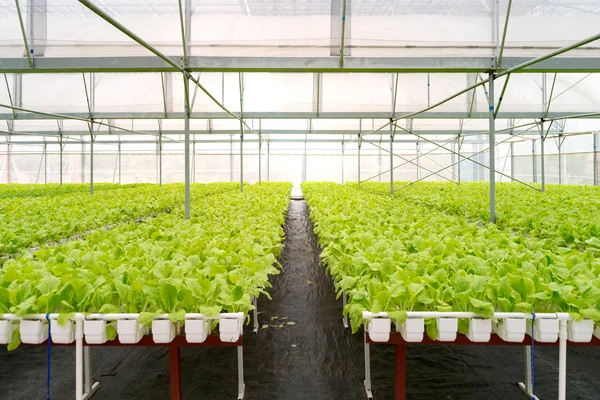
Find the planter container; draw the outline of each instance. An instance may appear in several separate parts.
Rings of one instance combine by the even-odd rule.
[[[46,321],[34,320],[20,320],[20,328],[21,342],[27,344],[40,344],[44,342],[48,339],[48,327]]]
[[[493,327],[493,331],[503,340],[507,342],[523,342],[525,337],[526,329],[526,319],[520,318],[505,318],[501,320],[494,321]]]
[[[400,333],[406,342],[422,342],[425,328],[424,327],[424,318],[408,318],[404,323],[400,324]]]
[[[594,320],[588,320],[576,321],[568,320],[568,340],[573,342],[577,342],[586,343],[591,341],[594,330]]]
[[[190,343],[203,343],[209,335],[210,331],[210,320],[196,319],[185,319],[185,329],[186,341]]]
[[[243,319],[231,318],[220,318],[219,324],[220,340],[223,342],[237,342],[241,334],[243,326]]]
[[[374,318],[370,320],[368,331],[370,339],[374,342],[385,342],[389,341],[391,329],[391,320],[388,318]]]
[[[15,330],[17,325],[15,322],[6,320],[0,320],[0,345],[6,345],[10,343],[12,336],[13,331]]]
[[[530,320],[527,321],[527,334],[534,337],[535,341],[546,343],[553,343],[558,340],[559,328],[559,319],[536,319],[534,325],[534,330],[532,333],[532,321]]]
[[[438,341],[447,342],[451,342],[456,340],[458,327],[458,318],[440,318],[436,318],[438,333]]]
[[[167,320],[152,320],[152,331],[153,341],[156,343],[170,343],[175,337],[175,326],[170,320],[166,319]]]
[[[470,320],[469,326],[467,334],[468,339],[473,342],[489,342],[491,337],[492,323],[491,319],[480,319],[476,318]]]
[[[53,343],[60,344],[69,344],[75,342],[75,325],[74,321],[69,321],[63,326],[59,325],[58,320],[51,320],[51,339]]]
[[[598,327],[597,325],[594,331],[594,336],[600,339],[600,324]]]
[[[104,320],[84,320],[84,331],[85,339],[86,343],[91,344],[103,344],[107,342],[106,329],[107,322]]]
[[[144,335],[148,333],[148,327],[139,323],[140,322],[136,319],[132,320],[117,320],[117,330],[119,342],[123,344],[136,344],[141,340]]]

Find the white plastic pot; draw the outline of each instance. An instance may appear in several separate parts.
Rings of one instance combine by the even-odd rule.
[[[595,337],[600,339],[600,325],[596,326],[596,327],[594,331],[594,335]]]
[[[106,329],[107,322],[104,320],[84,320],[84,332],[86,343],[91,344],[103,344],[107,342]]]
[[[530,320],[527,321],[527,334],[534,337],[535,341],[546,343],[553,343],[558,340],[559,328],[559,319],[536,319],[534,323],[534,330],[532,333],[532,321]]]
[[[404,323],[400,324],[400,333],[406,342],[422,342],[425,328],[424,327],[424,318],[408,318]]]
[[[137,343],[141,340],[144,335],[148,333],[148,328],[146,325],[140,324],[136,318],[132,320],[117,320],[117,330],[119,342],[123,344],[133,344]]]
[[[51,339],[53,343],[62,344],[69,344],[75,342],[75,325],[74,321],[69,321],[63,326],[59,325],[58,320],[51,320]]]
[[[578,321],[568,320],[568,340],[573,342],[577,342],[586,343],[591,341],[594,330],[594,320],[584,320]]]
[[[6,320],[0,320],[0,345],[6,345],[10,343],[12,336],[13,331],[15,330],[17,325],[15,322]]]
[[[372,318],[369,324],[368,331],[370,339],[374,342],[385,342],[389,341],[391,329],[391,320],[388,318]]]
[[[489,342],[491,337],[492,323],[491,319],[485,319],[475,318],[469,320],[469,326],[467,334],[468,339],[473,342]]]
[[[46,321],[36,320],[20,320],[20,328],[21,342],[27,344],[40,344],[44,342],[48,339],[48,327]]]
[[[526,319],[520,318],[505,318],[503,319],[494,321],[493,327],[493,331],[503,340],[507,342],[523,342],[525,337],[526,329]]]
[[[437,317],[436,320],[438,332],[438,341],[447,342],[451,342],[456,340],[458,327],[458,319],[452,317],[448,318],[444,317]]]
[[[237,342],[242,332],[243,326],[243,319],[233,318],[220,318],[219,324],[220,340],[223,342]]]
[[[175,326],[170,320],[167,319],[163,320],[152,320],[152,331],[153,341],[156,343],[170,343],[175,337]]]
[[[210,320],[196,319],[185,319],[185,329],[186,341],[190,343],[203,343],[209,335],[210,331]]]

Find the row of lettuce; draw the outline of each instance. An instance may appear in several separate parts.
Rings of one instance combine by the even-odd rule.
[[[260,185],[247,185],[243,193],[235,189],[235,184],[193,185],[192,218],[186,222],[179,206],[174,212],[161,214],[142,223],[126,223],[109,230],[97,230],[87,235],[84,240],[75,240],[59,246],[44,247],[35,253],[26,253],[6,262],[0,271],[0,317],[4,312],[20,315],[43,313],[60,313],[64,322],[76,312],[91,313],[141,313],[140,320],[148,324],[155,314],[169,313],[173,321],[183,320],[186,312],[201,313],[211,316],[223,312],[247,312],[252,309],[251,298],[267,292],[269,275],[278,273],[277,260],[283,247],[283,226],[289,202],[291,183],[264,183]],[[18,334],[16,334],[10,348],[18,346]]]
[[[503,229],[527,236],[535,237],[543,241],[546,248],[550,249],[565,246],[581,249],[591,248],[600,251],[600,187],[577,185],[546,185],[545,192],[541,192],[538,184],[536,189],[520,184],[499,182],[496,187],[497,225]],[[475,222],[486,223],[489,219],[489,184],[485,182],[464,182],[459,185],[449,182],[419,182],[396,192],[394,196],[402,201],[461,216]],[[364,189],[376,193],[389,194],[389,184],[374,182],[368,182],[360,185]]]
[[[600,261],[590,248],[583,250],[565,246],[551,248],[537,238],[516,234],[492,224],[483,224],[421,204],[375,193],[353,184],[340,185],[332,183],[303,183],[302,189],[309,206],[311,219],[321,247],[323,260],[336,282],[337,291],[349,295],[349,300],[344,312],[349,314],[353,332],[363,323],[362,311],[387,312],[402,323],[407,311],[470,311],[489,318],[495,311],[512,312],[570,312],[574,319],[588,318],[600,321]],[[464,334],[469,324],[464,320],[459,327]]]
[[[96,191],[92,197],[87,191],[77,190],[63,194],[53,192],[51,188],[37,190],[48,191],[46,196],[28,196],[0,199],[0,257],[12,256],[25,250],[85,233],[89,231],[173,210],[183,202],[183,184],[124,186],[106,184],[105,190]],[[218,186],[207,190],[216,190],[222,186]],[[233,188],[234,184],[226,184]]]
[[[65,183],[61,185],[57,183],[39,184],[31,184],[9,183],[0,185],[0,200],[12,198],[31,197],[50,196],[81,192],[89,192],[90,188],[90,184],[77,184]],[[110,190],[124,188],[129,188],[147,186],[152,185],[147,183],[125,184],[117,184],[101,182],[93,185],[94,191],[103,190]]]

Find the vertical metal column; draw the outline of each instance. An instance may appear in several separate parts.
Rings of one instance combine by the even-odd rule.
[[[341,172],[342,180],[342,184],[344,184],[344,180],[345,176],[344,171],[344,158],[345,148],[345,144],[342,140],[342,167]]]
[[[62,132],[63,131],[59,130],[59,182],[61,187],[63,184],[63,148],[64,150]],[[59,127],[60,129],[60,125],[59,123]]]
[[[457,181],[459,185],[461,181],[461,165],[462,159],[460,154],[462,146],[462,142],[460,134],[458,137],[458,147],[457,154],[459,164],[458,162],[457,166]]]
[[[267,141],[267,181],[270,181],[270,143],[271,142]]]
[[[511,156],[510,160],[511,172],[510,177],[511,175],[511,181],[514,181],[514,175],[515,171],[514,164],[514,143],[511,142],[510,145],[510,152]]]
[[[562,134],[559,134],[558,143],[558,174],[559,184],[562,184],[562,172],[563,168],[562,163],[562,145],[564,141]]]
[[[121,184],[122,182],[122,176],[121,178],[122,172],[122,164],[121,159],[122,161],[121,143],[119,139],[118,148],[118,183]]]
[[[357,181],[360,186],[361,178],[361,145],[362,140],[359,132],[358,143],[358,155],[357,159],[358,163],[357,180]]]
[[[545,141],[544,126],[544,122],[543,119],[540,125],[541,137],[541,186],[542,186],[541,190],[545,192]]]
[[[390,119],[390,195],[393,195],[394,191],[393,172],[393,143],[394,137],[393,120]]]
[[[419,142],[417,139],[416,146],[416,177],[418,181],[420,179],[419,168],[420,170],[419,159]]]
[[[189,220],[191,216],[190,197],[190,136],[189,103],[186,98],[184,121],[184,129],[185,141],[184,145],[185,151],[185,216],[186,220]],[[188,94],[189,92],[189,81],[188,77],[185,73],[183,77],[184,81],[184,85],[185,93]]]
[[[244,135],[243,112],[243,93],[244,91],[243,74],[241,71],[239,74],[239,83],[240,105],[240,191],[243,192],[244,181],[243,160],[243,147]]]
[[[495,104],[494,89],[494,74],[490,72],[489,77],[489,146],[490,186],[490,223],[496,223],[496,212],[495,208],[496,204],[495,179],[495,125],[494,108]]]
[[[44,147],[44,182],[45,184],[49,183],[47,181],[47,145],[45,142]]]
[[[90,146],[90,195],[93,195],[93,190],[94,174],[93,176],[94,168],[94,147],[93,126],[93,122],[91,125]]]
[[[593,136],[594,143],[593,144],[593,184],[594,186],[598,186],[598,162],[597,151],[599,143],[599,135],[600,134],[596,133]]]
[[[230,134],[230,182],[233,182],[234,180],[233,165],[233,134]]]
[[[258,179],[259,185],[261,184],[262,180],[262,160],[261,156],[262,150],[262,135],[259,135],[259,156],[258,175]]]

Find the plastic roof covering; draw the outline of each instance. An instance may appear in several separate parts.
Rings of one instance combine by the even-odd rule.
[[[427,1],[385,0],[348,0],[348,15],[351,20],[347,56],[464,56],[493,54],[491,0],[431,0]],[[190,50],[192,55],[248,56],[329,56],[331,48],[332,0],[192,0],[192,22]],[[505,56],[534,56],[595,33],[600,25],[600,0],[571,0],[549,1],[513,0]],[[35,38],[36,57],[93,56],[150,55],[145,50],[74,0],[47,0],[47,38]],[[172,0],[96,0],[96,4],[144,39],[168,55],[182,55],[179,19],[177,2]],[[244,112],[315,112],[314,74],[246,73],[244,94]],[[321,112],[391,112],[393,83],[391,74],[340,74],[323,74],[321,89]],[[96,73],[94,112],[162,112],[164,108],[161,73]],[[82,74],[23,74],[22,107],[57,113],[88,112]],[[429,97],[427,90],[428,74],[399,74],[396,112],[412,112],[443,99],[468,86],[467,74],[436,73],[429,76]],[[557,75],[550,112],[600,112],[600,74],[561,74]],[[504,112],[543,112],[541,84],[542,74],[512,74],[502,105]],[[0,57],[23,57],[23,43],[14,0],[0,0]],[[234,73],[201,73],[200,82],[231,111],[240,112],[239,75]],[[340,120],[312,120],[312,130],[357,130],[361,128],[358,119]],[[279,130],[308,130],[308,119],[264,120],[261,128]],[[413,129],[458,131],[458,120],[414,120]],[[172,73],[172,99],[167,106],[168,111],[183,112],[183,88],[180,74]],[[56,129],[56,120],[15,121],[15,131],[30,132]],[[115,125],[138,130],[157,130],[157,120],[116,120]],[[464,112],[469,109],[469,96],[463,95],[436,109],[441,112]],[[206,95],[197,91],[193,112],[217,112],[221,110]],[[567,54],[584,57],[600,54],[600,43],[595,42]],[[237,120],[212,120],[213,131],[240,129]],[[472,111],[487,111],[484,88],[477,88]],[[567,130],[599,129],[595,121],[568,121]],[[85,131],[88,126],[84,122],[64,121],[64,130]],[[163,129],[183,130],[182,120],[163,120]],[[464,128],[487,130],[487,121],[468,120]],[[0,103],[9,103],[7,87],[0,80]],[[207,120],[192,120],[191,129],[208,130]],[[502,0],[499,7],[502,31],[507,0]],[[552,84],[554,74],[546,74],[547,88]],[[21,0],[22,12],[28,13],[28,2]],[[509,126],[507,120],[498,120],[498,128]],[[387,121],[381,120],[371,124],[375,129]],[[503,78],[497,81],[497,92],[503,86]]]

